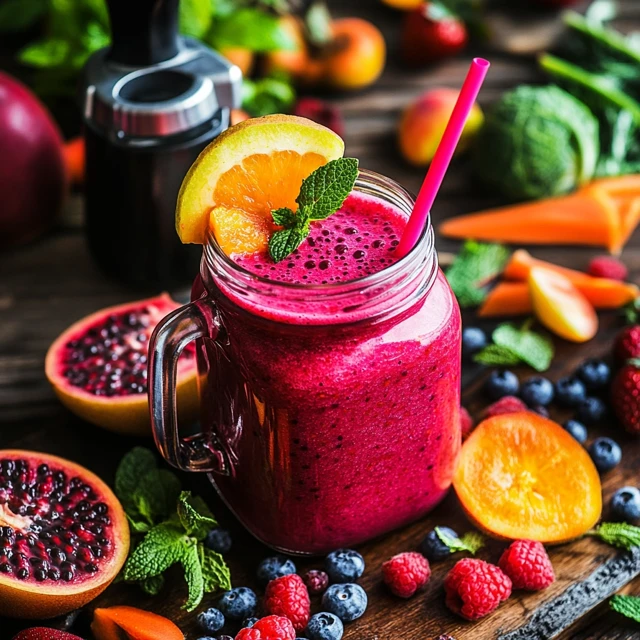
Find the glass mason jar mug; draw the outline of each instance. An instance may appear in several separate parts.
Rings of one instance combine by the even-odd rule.
[[[380,272],[342,284],[308,285],[277,283],[246,271],[223,253],[213,237],[208,237],[192,302],[167,317],[157,329],[151,342],[150,391],[153,430],[158,447],[169,463],[186,470],[207,472],[223,500],[252,534],[271,547],[291,553],[325,553],[337,547],[355,545],[423,516],[439,502],[451,484],[460,442],[459,411],[460,375],[460,316],[457,303],[437,263],[433,231],[429,226],[410,254]],[[175,411],[175,378],[178,353],[194,338],[196,342],[203,433],[184,439],[178,432]],[[409,215],[414,202],[400,185],[373,172],[361,171],[354,190],[373,196]]]

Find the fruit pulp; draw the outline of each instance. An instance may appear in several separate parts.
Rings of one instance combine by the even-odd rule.
[[[235,295],[220,282],[205,279],[205,288],[215,301],[225,330],[223,340],[205,339],[197,350],[201,387],[202,424],[226,450],[234,472],[211,477],[221,495],[245,526],[258,538],[272,547],[297,553],[321,553],[367,540],[423,516],[442,499],[451,483],[459,447],[460,317],[457,303],[442,273],[438,271],[431,288],[398,315],[373,322],[371,308],[354,294],[336,311],[334,302],[310,306],[308,312],[294,312],[284,296],[270,298],[268,305]],[[287,259],[275,265],[267,255],[235,256],[237,265],[276,282],[312,285],[343,283],[384,270],[396,261],[393,250],[407,221],[400,211],[380,200],[354,192],[336,215],[312,225],[311,237]],[[321,293],[311,286],[303,295],[313,298]]]

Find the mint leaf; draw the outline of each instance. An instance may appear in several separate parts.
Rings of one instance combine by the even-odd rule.
[[[442,543],[446,545],[450,549],[452,553],[463,551],[469,552],[473,555],[481,548],[484,546],[485,542],[483,536],[476,532],[469,532],[461,537],[460,538],[452,536],[437,526],[435,529],[436,534]]]
[[[198,545],[193,538],[185,538],[182,544],[182,551],[180,561],[183,567],[185,579],[188,587],[188,599],[182,608],[190,612],[194,610],[201,602],[204,594],[204,581]]]
[[[508,349],[518,356],[520,360],[540,372],[548,370],[551,364],[555,351],[553,343],[549,337],[529,330],[531,322],[525,322],[519,329],[512,324],[502,324],[495,329],[492,335],[493,342],[498,346]]]
[[[596,537],[606,543],[611,545],[628,551],[635,547],[640,547],[640,527],[624,523],[603,523],[593,530],[588,532],[587,535]]]
[[[279,226],[287,227],[291,227],[295,225],[296,219],[296,215],[291,209],[287,208],[280,208],[282,209],[272,210],[271,213],[274,223]]]
[[[351,158],[341,158],[329,162],[317,169],[302,182],[300,192],[296,200],[300,209],[309,220],[320,220],[325,219],[337,211],[351,192],[358,176],[358,160]]]
[[[630,324],[635,324],[640,322],[640,296],[632,302],[627,305],[623,310],[624,315],[627,323]]]
[[[149,471],[141,478],[133,495],[132,500],[140,514],[151,524],[167,518],[171,513],[175,512],[177,500],[181,490],[181,482],[175,474],[165,469],[154,469]]]
[[[246,48],[256,52],[267,52],[279,50],[294,50],[296,45],[288,31],[282,25],[278,17],[261,10],[253,8],[242,8],[217,19],[213,25],[210,33],[207,37],[207,42],[215,48],[234,47]]]
[[[274,232],[269,241],[269,252],[271,257],[276,263],[281,261],[297,249],[307,236],[309,232],[308,224],[301,228],[296,227]]]
[[[153,596],[157,595],[162,589],[165,581],[163,575],[156,575],[148,578],[140,582],[140,586],[144,593]]]
[[[156,456],[149,449],[141,447],[135,447],[123,457],[116,472],[115,483],[115,491],[117,496],[127,511],[128,506],[132,505],[132,501],[133,495],[141,479],[147,472],[157,468]]]
[[[124,568],[124,578],[126,582],[140,581],[160,574],[177,562],[181,561],[184,551],[184,541],[187,537],[181,529],[169,523],[163,523],[150,530],[126,561]]]
[[[486,285],[502,271],[509,257],[509,252],[507,248],[498,244],[479,243],[468,239],[446,274],[450,285],[456,296],[461,307],[466,308],[480,305],[484,300],[487,294]]]
[[[638,623],[640,623],[640,597],[628,595],[616,595],[611,598],[610,605],[611,609],[633,620]]]
[[[266,77],[256,81],[244,78],[242,86],[242,107],[251,115],[255,117],[288,111],[296,101],[296,93],[290,81],[282,78]]]
[[[496,345],[489,345],[473,356],[473,360],[478,363],[487,366],[513,366],[521,363],[520,357],[508,348]]]
[[[200,544],[201,561],[205,592],[210,593],[220,590],[227,590],[231,589],[231,581],[229,569],[221,554],[207,548]]]
[[[177,510],[180,521],[187,534],[199,540],[203,539],[211,529],[218,525],[209,509],[201,498],[192,496],[190,492],[182,492],[179,497]]]
[[[185,35],[197,38],[202,39],[211,27],[213,15],[213,5],[211,0],[181,0],[179,4],[179,24],[181,33]]]
[[[131,531],[135,533],[144,533],[148,532],[152,527],[146,522],[136,520],[132,519],[127,513],[127,518],[129,525]]]
[[[43,68],[48,68],[60,66],[66,61],[70,48],[69,44],[66,40],[52,38],[29,45],[21,50],[18,57],[23,64]]]

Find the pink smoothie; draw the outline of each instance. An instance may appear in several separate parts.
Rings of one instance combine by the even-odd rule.
[[[226,335],[222,346],[208,340],[198,354],[203,380],[203,422],[226,447],[234,468],[234,476],[212,478],[223,498],[249,530],[270,546],[295,552],[324,553],[337,547],[354,545],[421,517],[442,499],[450,485],[459,444],[460,317],[456,301],[442,273],[438,272],[428,293],[393,317],[370,323],[371,306],[355,299],[305,307],[275,297],[267,304],[247,300],[211,283],[205,283],[219,308]],[[276,282],[315,285],[348,281],[381,271],[396,262],[393,252],[406,221],[402,213],[381,201],[354,193],[338,212],[325,221],[313,223],[311,237],[289,258],[275,265],[266,254],[235,258],[243,268]],[[375,308],[406,292],[390,292]],[[315,289],[311,286],[307,295],[312,302]]]

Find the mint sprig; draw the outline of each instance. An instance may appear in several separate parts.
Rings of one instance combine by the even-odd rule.
[[[610,605],[611,609],[624,616],[633,620],[638,623],[640,623],[640,597],[629,595],[614,595],[610,601]]]
[[[150,595],[158,594],[164,585],[164,572],[176,563],[182,565],[188,589],[188,598],[184,608],[190,612],[199,605],[205,593],[231,588],[230,572],[222,556],[205,548],[203,542],[209,530],[217,526],[216,520],[204,501],[188,492],[182,491],[178,477],[170,471],[158,468],[155,456],[145,448],[137,447],[123,457],[116,474],[115,489],[127,515],[134,543],[121,575],[125,582],[138,583],[144,592]]]
[[[500,244],[484,243],[468,240],[464,244],[453,263],[446,272],[446,276],[453,291],[456,296],[461,307],[466,308],[480,305],[486,297],[488,283],[502,272],[509,257],[509,250]]]
[[[534,320],[527,320],[522,326],[518,327],[510,323],[501,324],[495,329],[492,335],[493,344],[486,347],[474,356],[474,361],[489,366],[512,366],[523,362],[539,372],[547,371],[550,366],[555,352],[552,340],[546,335],[535,332],[530,328]]]
[[[484,546],[485,542],[483,536],[473,530],[460,537],[452,536],[439,527],[435,527],[435,532],[441,542],[447,546],[452,553],[461,552],[461,551],[468,552],[474,555],[478,550]]]
[[[597,538],[602,541],[615,547],[629,551],[634,548],[640,548],[640,527],[635,526],[627,523],[616,522],[614,523],[603,523],[598,526],[586,534]]]
[[[273,233],[269,241],[269,254],[275,262],[279,262],[295,251],[309,234],[311,221],[324,220],[338,210],[352,190],[358,175],[358,160],[351,158],[341,158],[329,162],[317,169],[303,181],[296,201],[298,208],[297,213],[286,207],[271,212],[275,224],[284,228]]]

